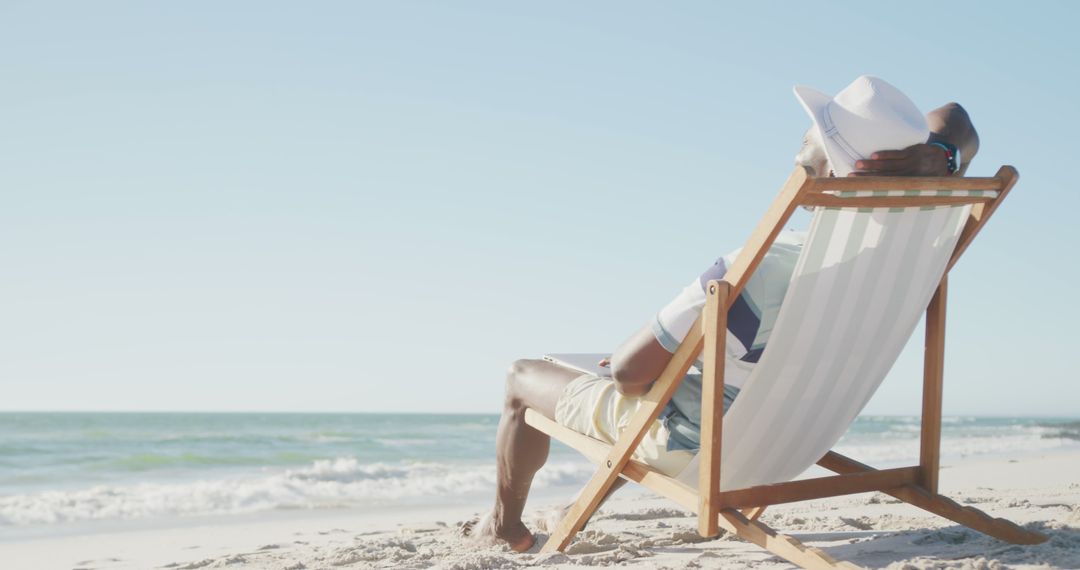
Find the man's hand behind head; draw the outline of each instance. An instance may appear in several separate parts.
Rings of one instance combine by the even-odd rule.
[[[945,150],[938,146],[925,143],[920,143],[901,150],[893,150],[876,152],[868,159],[860,160],[855,163],[855,170],[848,176],[949,176],[948,165],[948,158]]]
[[[917,144],[901,150],[891,150],[874,153],[868,160],[857,161],[852,176],[948,176],[948,158],[944,149],[932,144]],[[963,163],[958,164],[958,175],[963,175],[968,165],[978,151],[979,145],[978,135],[965,109],[957,103],[950,103],[927,113],[927,121],[931,131],[929,143],[938,142],[947,143],[959,149]]]
[[[857,161],[852,176],[948,176],[948,158],[944,149],[932,144],[917,144],[901,150],[891,150],[874,153],[869,159]],[[979,138],[967,112],[958,103],[950,103],[927,113],[927,121],[931,131],[929,142],[943,142],[958,148],[963,162],[958,165],[958,175],[963,175],[979,148]]]

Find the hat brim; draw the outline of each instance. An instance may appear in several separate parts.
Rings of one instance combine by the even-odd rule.
[[[796,97],[804,109],[811,118],[824,145],[824,149],[834,175],[838,177],[844,177],[854,170],[854,162],[842,148],[829,137],[825,135],[823,126],[825,110],[834,98],[815,89],[802,85],[796,85],[793,90]]]

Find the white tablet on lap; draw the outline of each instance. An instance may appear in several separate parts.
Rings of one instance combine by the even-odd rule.
[[[609,353],[557,353],[555,354],[548,354],[543,357],[544,360],[584,373],[592,374],[603,377],[609,377],[612,375],[610,367],[601,367],[599,364],[600,360],[611,357]]]

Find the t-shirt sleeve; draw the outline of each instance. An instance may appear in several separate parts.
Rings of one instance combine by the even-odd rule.
[[[658,312],[652,323],[652,331],[657,340],[667,351],[674,353],[700,314],[706,300],[705,287],[708,281],[722,278],[727,270],[723,257],[700,276],[688,285],[671,301]]]

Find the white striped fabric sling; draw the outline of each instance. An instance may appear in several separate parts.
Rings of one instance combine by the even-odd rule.
[[[721,479],[720,489],[724,491],[791,480],[811,466],[837,443],[884,379],[918,323],[946,269],[971,205],[882,209],[817,207],[805,245],[764,354],[723,420]],[[868,191],[839,193],[843,197],[871,195],[970,195],[995,196],[992,191]],[[698,462],[696,457],[678,478],[694,488],[698,487]]]

